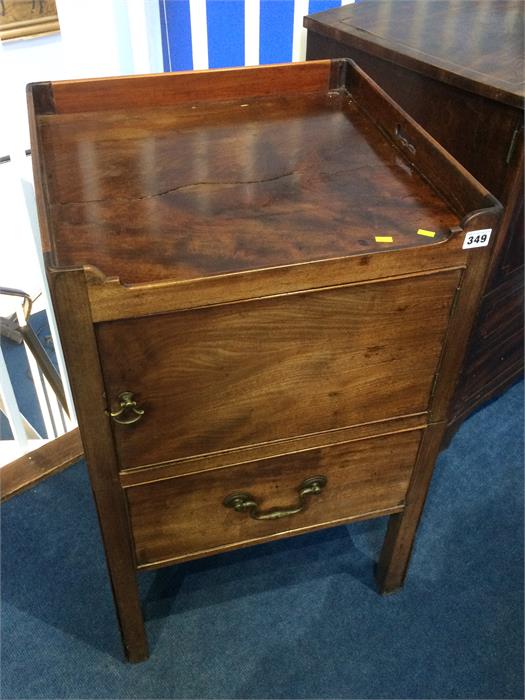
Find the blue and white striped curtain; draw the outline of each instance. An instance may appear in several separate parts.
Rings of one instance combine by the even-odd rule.
[[[163,42],[164,70],[169,71],[214,68],[286,62],[294,60],[305,60],[305,31],[302,26],[304,15],[319,12],[350,3],[355,0],[159,0]]]

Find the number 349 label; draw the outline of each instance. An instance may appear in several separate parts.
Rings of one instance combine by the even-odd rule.
[[[493,229],[482,229],[484,230],[479,230],[467,232],[463,244],[463,249],[468,249],[487,246]]]

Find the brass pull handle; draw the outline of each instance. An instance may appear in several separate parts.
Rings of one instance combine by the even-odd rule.
[[[144,410],[137,407],[136,401],[133,398],[133,392],[121,392],[118,398],[120,403],[120,408],[116,411],[107,412],[110,417],[117,423],[124,425],[129,425],[135,423],[141,419],[144,414]],[[129,414],[128,417],[121,418],[125,413]]]
[[[299,502],[297,505],[286,507],[275,507],[265,511],[259,510],[259,506],[254,497],[247,493],[236,493],[229,496],[222,502],[225,507],[232,508],[238,512],[243,512],[248,511],[251,518],[258,520],[272,520],[290,516],[300,512],[306,510],[309,496],[320,494],[327,482],[326,476],[311,477],[303,481],[298,488]]]

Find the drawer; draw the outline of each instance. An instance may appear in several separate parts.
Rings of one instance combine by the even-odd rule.
[[[170,562],[201,556],[240,546],[327,526],[374,514],[379,515],[401,510],[423,430],[421,429],[325,447],[144,484],[126,489],[138,568],[148,568]],[[228,496],[243,493],[257,504],[258,516],[274,509],[293,510],[303,503],[304,510],[274,519],[254,519],[249,509],[238,512],[224,503]],[[326,483],[317,494],[299,496],[300,484],[313,477],[324,477]]]
[[[112,424],[119,461],[124,469],[322,432],[427,411],[433,377],[439,361],[452,301],[460,278],[458,269],[399,279],[339,287],[178,312],[158,316],[102,323],[97,326],[97,337],[108,402],[115,411],[121,392],[131,392],[144,414],[134,425]]]

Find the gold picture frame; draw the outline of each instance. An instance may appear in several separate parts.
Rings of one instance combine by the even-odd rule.
[[[55,0],[0,0],[0,40],[6,41],[36,37],[55,33],[60,31],[58,16]]]

